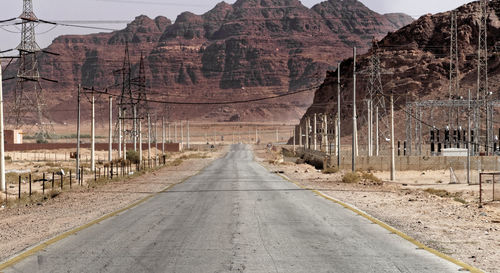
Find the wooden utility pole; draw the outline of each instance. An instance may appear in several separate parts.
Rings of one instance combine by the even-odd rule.
[[[390,177],[391,181],[395,181],[395,144],[394,137],[395,139],[394,126],[394,104],[393,95],[391,91],[390,101],[391,107],[391,172]]]
[[[108,157],[108,161],[111,162],[112,160],[112,153],[113,149],[112,144],[113,141],[112,136],[112,128],[113,130],[112,124],[113,120],[112,109],[112,96],[109,96],[109,122],[108,127],[109,125],[108,140],[109,144]]]

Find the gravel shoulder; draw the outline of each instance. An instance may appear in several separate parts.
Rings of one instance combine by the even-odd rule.
[[[303,186],[321,191],[344,202],[349,203],[418,240],[428,246],[457,259],[488,272],[500,272],[498,264],[500,257],[500,211],[499,204],[492,204],[479,208],[477,200],[477,192],[469,188],[461,189],[451,185],[451,192],[460,194],[460,198],[454,198],[455,195],[441,197],[425,190],[427,188],[411,187],[390,183],[363,181],[351,184],[341,183],[344,173],[328,174],[323,174],[310,165],[290,163],[282,163],[278,164],[271,162],[277,157],[275,153],[257,149],[255,152],[257,161],[272,171],[279,171],[295,182]]]
[[[223,147],[218,151],[209,153],[207,158],[188,159],[178,166],[168,166],[141,176],[112,182],[88,189],[80,189],[62,192],[55,198],[40,203],[18,207],[0,209],[0,262],[30,247],[74,228],[85,224],[112,212],[125,207],[152,194],[156,193],[173,184],[179,183],[187,178],[196,174],[215,160],[225,154],[227,147]]]

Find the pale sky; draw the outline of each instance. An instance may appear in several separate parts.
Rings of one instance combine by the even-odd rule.
[[[34,9],[38,18],[50,21],[67,20],[84,20],[87,26],[89,21],[120,21],[109,24],[91,24],[94,26],[117,29],[125,28],[125,21],[130,21],[137,16],[143,14],[153,18],[160,14],[174,21],[178,14],[184,11],[190,11],[197,14],[202,14],[212,8],[222,0],[169,0],[165,1],[157,0],[33,0]],[[447,11],[472,1],[468,0],[421,0],[417,1],[403,0],[360,0],[369,8],[379,13],[403,12],[416,18],[424,14]],[[48,46],[53,39],[62,34],[82,34],[100,31],[57,26],[56,29],[49,25],[39,25],[37,29],[37,41],[42,48]],[[20,37],[20,26],[4,26],[9,23],[0,24],[0,51],[7,49],[15,48],[19,43]],[[0,20],[8,19],[19,16],[22,10],[22,0],[0,0],[3,2],[0,11]],[[316,4],[322,2],[321,0],[303,0],[302,3],[306,6],[311,7]],[[227,3],[234,3],[236,0],[226,0]]]

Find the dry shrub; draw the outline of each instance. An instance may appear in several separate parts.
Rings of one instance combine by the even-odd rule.
[[[335,174],[339,172],[339,169],[336,167],[329,167],[331,168],[327,168],[322,171],[323,174]]]
[[[381,181],[381,179],[377,177],[372,173],[368,172],[369,173],[365,172],[366,173],[362,173],[362,178],[365,182],[369,182],[380,183]]]
[[[445,190],[441,189],[427,188],[429,189],[425,189],[424,191],[430,194],[438,196],[444,198],[452,198],[457,199],[455,198],[460,198],[462,194],[457,192],[458,193],[451,193]],[[459,202],[461,202],[462,201],[457,201]],[[454,200],[456,201],[458,200]]]
[[[357,183],[361,181],[361,176],[357,173],[348,173],[344,175],[341,182],[350,184],[353,183]]]

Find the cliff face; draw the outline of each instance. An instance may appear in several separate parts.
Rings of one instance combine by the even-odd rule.
[[[449,98],[450,45],[450,29],[451,11],[434,15],[426,15],[397,31],[388,35],[378,42],[377,52],[380,56],[382,75],[382,83],[386,95],[394,93],[396,110],[404,108],[407,101],[430,100],[445,100]],[[457,9],[459,66],[460,90],[455,94],[455,98],[467,98],[469,88],[475,98],[477,87],[477,55],[480,14],[478,1],[463,6]],[[500,0],[490,1],[488,25],[488,42],[489,56],[488,60],[489,80],[489,88],[493,95],[493,99],[500,99],[499,85],[500,73],[500,59],[498,53],[499,46],[496,42],[500,34]],[[353,73],[353,58],[344,60],[341,64],[341,84],[342,110],[341,117],[345,122],[343,128],[344,136],[350,136],[352,131],[352,111]],[[313,105],[308,110],[306,115],[317,113],[336,113],[337,97],[337,71],[327,73],[327,77],[321,87],[316,91]],[[368,53],[358,56],[357,63],[358,78],[357,83],[357,90],[359,126],[366,132],[366,100],[368,93],[370,63],[369,59],[375,51],[375,46]],[[431,110],[434,114],[424,113],[425,121],[438,127],[444,126],[448,119],[437,109]],[[400,110],[396,112],[396,135],[402,140],[405,130],[405,113]],[[425,127],[425,133],[429,128]]]
[[[44,54],[40,62],[41,70],[47,77],[60,80],[58,84],[43,83],[47,92],[57,94],[49,104],[54,109],[67,108],[68,102],[74,100],[75,89],[78,84],[100,88],[110,87],[120,82],[120,77],[114,71],[122,67],[125,44],[128,40],[132,65],[133,77],[137,77],[139,59],[142,52],[146,58],[146,73],[147,85],[152,97],[170,101],[223,101],[270,96],[313,87],[321,83],[328,68],[350,54],[352,46],[357,46],[361,52],[366,52],[373,38],[380,38],[412,21],[411,17],[401,14],[380,15],[370,10],[356,0],[328,0],[309,9],[296,0],[239,0],[232,5],[222,2],[203,15],[197,15],[187,12],[180,14],[173,25],[167,18],[159,17],[153,20],[145,16],[139,16],[122,31],[79,36],[64,36],[56,38],[48,50],[62,55],[56,57]],[[170,118],[224,120],[268,120],[272,115],[275,120],[288,120],[300,117],[312,101],[312,91],[284,98],[266,101],[250,105],[183,107],[169,105]],[[55,112],[56,121],[66,121],[66,117]],[[155,105],[157,111],[165,111],[165,106]],[[109,88],[114,92],[119,92],[119,87]]]

